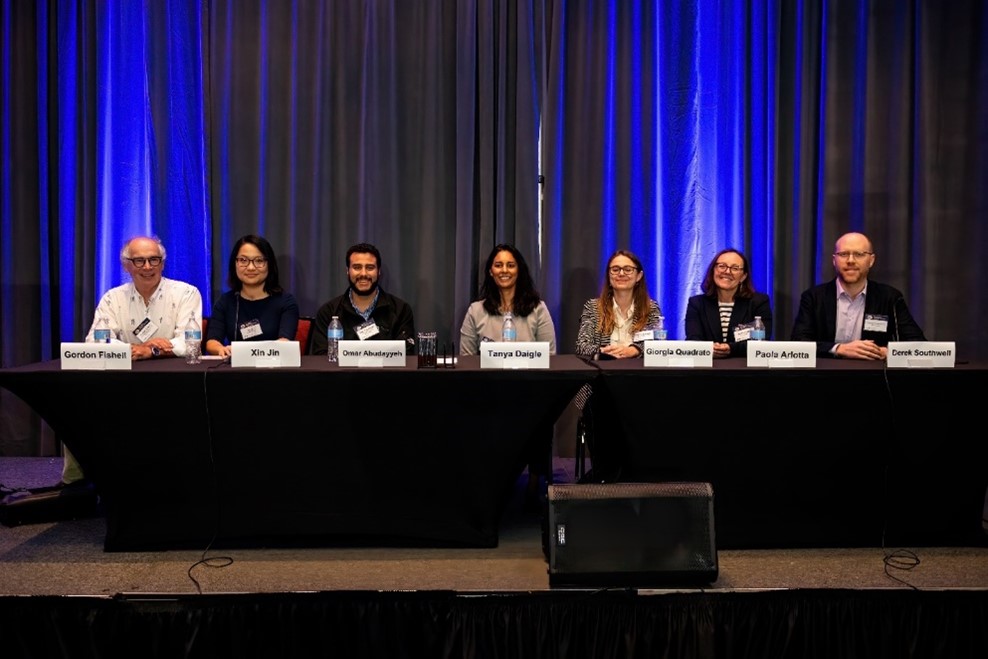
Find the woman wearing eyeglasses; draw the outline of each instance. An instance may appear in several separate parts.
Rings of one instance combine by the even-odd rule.
[[[687,340],[713,341],[714,357],[743,356],[746,352],[747,335],[743,329],[738,330],[738,325],[750,325],[756,316],[760,316],[765,326],[766,340],[772,337],[772,313],[768,295],[756,292],[751,284],[748,260],[740,251],[729,247],[719,252],[711,261],[701,287],[703,293],[689,298],[685,321]]]
[[[214,304],[207,328],[206,351],[211,354],[227,357],[232,353],[230,341],[273,340],[295,340],[300,310],[294,296],[283,291],[279,281],[279,272],[275,253],[267,239],[256,235],[245,235],[234,244],[229,260],[228,280],[231,290],[223,294]]]
[[[576,345],[576,353],[585,357],[604,358],[635,358],[643,355],[644,339],[636,340],[636,334],[657,324],[661,313],[658,303],[649,296],[641,261],[629,250],[619,249],[611,255],[605,271],[605,279],[600,297],[586,301],[581,316]]]

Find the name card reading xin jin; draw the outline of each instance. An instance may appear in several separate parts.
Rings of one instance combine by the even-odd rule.
[[[300,346],[298,341],[232,341],[231,346],[231,367],[264,368],[300,367]]]
[[[713,363],[713,341],[668,340],[664,341],[656,340],[646,340],[644,344],[644,367],[677,367],[681,368],[712,367]]]
[[[60,347],[61,370],[132,370],[131,345],[126,343],[89,343],[61,342]]]
[[[753,341],[749,340],[747,344],[747,367],[787,368],[816,368],[816,343],[811,341]]]
[[[479,351],[481,359],[481,368],[502,369],[546,369],[550,368],[549,342],[482,342],[479,347]]]
[[[887,364],[889,368],[953,368],[955,364],[955,342],[892,342],[888,343]]]
[[[404,367],[406,363],[406,342],[402,340],[363,341],[357,340],[340,340],[339,345],[339,366],[344,367],[379,368],[384,367]]]

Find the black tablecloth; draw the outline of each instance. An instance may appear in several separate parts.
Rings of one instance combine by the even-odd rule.
[[[177,359],[136,362],[132,371],[61,371],[58,360],[0,371],[0,384],[18,395],[42,416],[76,456],[107,501],[107,550],[155,549],[205,545],[215,537],[214,546],[266,543],[327,543],[496,546],[501,513],[521,468],[526,449],[539,430],[551,425],[581,386],[597,371],[574,356],[553,356],[550,370],[481,370],[478,357],[461,357],[457,369],[418,370],[410,358],[405,368],[341,368],[320,357],[303,356],[301,369],[246,369],[213,362],[190,366]]]
[[[959,364],[953,369],[887,369],[880,363],[820,359],[815,369],[747,368],[744,359],[715,360],[713,368],[645,368],[639,360],[600,362],[601,376],[594,389],[615,408],[620,481],[699,481],[713,484],[717,545],[722,548],[938,545],[975,545],[985,543],[981,520],[988,475],[980,417],[988,378],[986,365]]]

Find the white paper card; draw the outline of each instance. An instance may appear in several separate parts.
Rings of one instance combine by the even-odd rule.
[[[132,370],[131,345],[127,343],[96,343],[62,342],[60,347],[61,370]]]
[[[401,340],[362,341],[357,340],[339,340],[339,366],[344,367],[379,368],[384,367],[404,367],[406,363],[406,342]]]
[[[267,368],[300,367],[300,344],[296,341],[233,341],[230,345],[232,350],[231,355],[231,367]]]
[[[713,367],[713,341],[674,340],[658,341],[653,340],[644,342],[644,367],[671,367],[680,368]]]
[[[953,368],[955,364],[955,357],[956,353],[955,342],[931,342],[890,342],[888,345],[887,364],[889,368]]]
[[[749,341],[747,345],[747,367],[789,368],[816,368],[816,342],[808,341]]]
[[[550,368],[549,342],[481,342],[479,349],[481,360],[481,368],[504,369],[546,369]]]

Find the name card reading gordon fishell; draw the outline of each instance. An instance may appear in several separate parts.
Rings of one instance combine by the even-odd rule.
[[[887,363],[888,368],[953,368],[955,364],[955,342],[891,342],[888,344]]]
[[[749,341],[747,345],[747,367],[787,368],[816,368],[816,343],[811,341]]]
[[[131,345],[127,343],[91,343],[61,342],[60,347],[60,361],[62,370],[132,370]]]
[[[644,344],[644,367],[679,367],[684,368],[713,367],[713,341],[672,340],[646,340]]]
[[[262,368],[301,367],[299,342],[295,341],[232,341],[231,346],[231,367]]]
[[[379,341],[369,340],[365,341],[357,340],[340,340],[339,345],[339,366],[344,367],[378,368],[383,367],[404,367],[406,363],[406,342],[402,340],[383,340]]]
[[[479,347],[479,351],[481,359],[481,368],[502,369],[546,369],[550,368],[549,342],[482,342]]]

